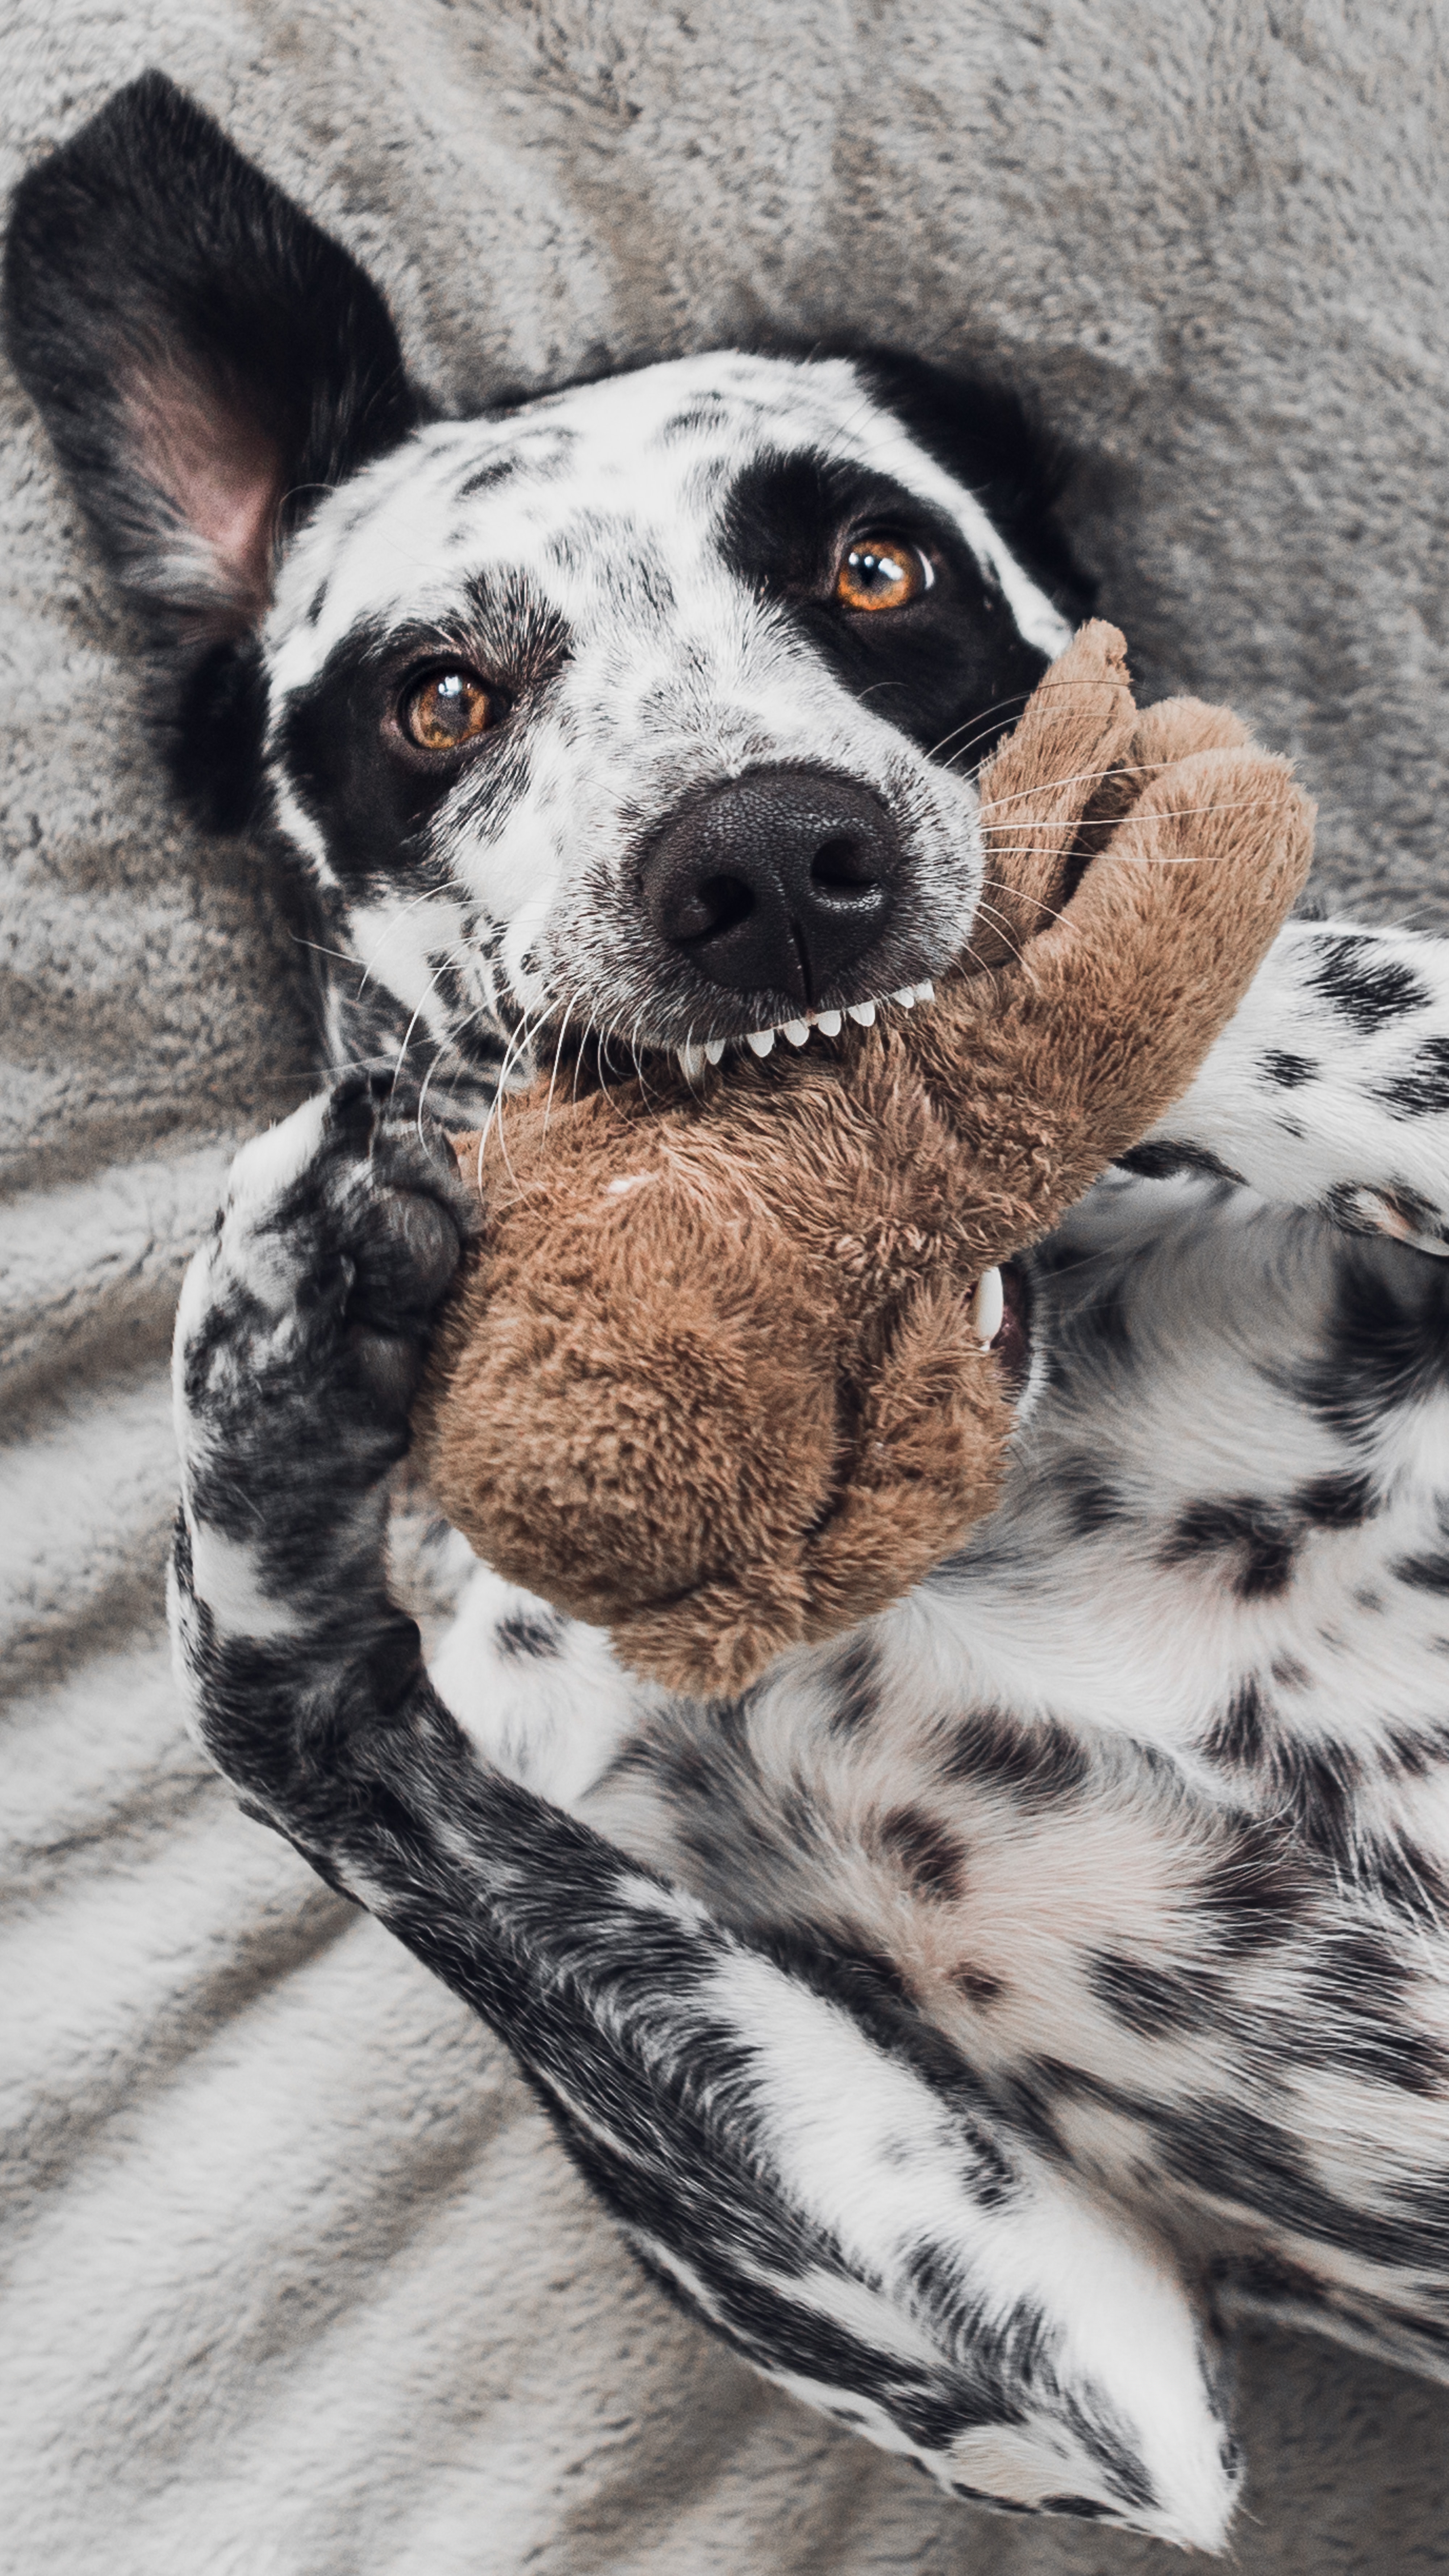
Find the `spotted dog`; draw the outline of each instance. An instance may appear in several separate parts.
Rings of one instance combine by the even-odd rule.
[[[730,354],[677,361],[463,421],[432,416],[367,279],[154,75],[130,90],[21,186],[7,256],[10,345],[151,650],[177,779],[215,821],[251,819],[298,855],[311,895],[331,1057],[358,1067],[244,1153],[178,1314],[175,1381],[184,1488],[171,1583],[178,1667],[193,1727],[248,1807],[386,1924],[506,2039],[654,2277],[761,2370],[967,2496],[1218,2546],[1236,2490],[1222,2322],[1267,2310],[1443,2377],[1449,2365],[1449,1272],[1449,952],[1430,938],[1292,923],[1184,1101],[1032,1260],[1032,1362],[1002,1507],[910,1599],[847,1638],[787,1657],[740,1703],[697,1707],[631,1681],[606,1643],[468,1563],[457,1616],[429,1671],[400,1587],[393,1505],[426,1338],[471,1222],[423,1091],[462,1121],[584,1030],[621,1058],[815,1042],[845,1014],[913,1006],[989,911],[971,772],[1065,634],[1059,610],[1008,539],[998,431],[950,424],[920,371]]]

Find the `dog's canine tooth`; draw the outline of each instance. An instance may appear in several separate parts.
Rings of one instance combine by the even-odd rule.
[[[917,984],[914,989],[914,1001],[926,1003],[934,1000],[934,988],[932,982],[924,981]]]
[[[989,1346],[1000,1329],[1005,1311],[1004,1289],[1000,1269],[992,1268],[981,1275],[973,1294],[970,1312],[972,1330],[983,1346]]]
[[[809,1034],[809,1025],[804,1019],[796,1019],[783,1024],[780,1032],[793,1047],[799,1048],[806,1044]]]
[[[876,1017],[876,1004],[872,999],[858,1004],[847,1006],[847,1016],[859,1026],[868,1028],[874,1024]]]
[[[816,1019],[816,1025],[822,1034],[832,1038],[839,1034],[842,1026],[842,1013],[837,1010],[820,1011]]]
[[[688,1044],[677,1049],[679,1066],[686,1079],[693,1082],[703,1071],[706,1059],[706,1049],[700,1045]]]
[[[775,1039],[775,1029],[747,1032],[745,1043],[759,1057],[763,1058],[773,1050]]]
[[[726,1042],[721,1039],[713,1039],[705,1042],[702,1051],[705,1058],[711,1066],[717,1066],[724,1055]]]

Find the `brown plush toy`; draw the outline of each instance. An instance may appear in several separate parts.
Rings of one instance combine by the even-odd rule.
[[[989,1274],[1044,1233],[1182,1092],[1238,1002],[1302,883],[1311,849],[1311,812],[1283,762],[1253,749],[1234,717],[1187,700],[1136,713],[1117,631],[1091,623],[1056,663],[981,781],[992,944],[980,937],[930,1003],[762,1061],[743,1053],[693,1082],[665,1069],[572,1094],[568,1077],[505,1103],[484,1137],[459,1140],[460,1168],[483,1186],[485,1230],[442,1324],[415,1419],[419,1461],[441,1508],[495,1569],[581,1618],[608,1628],[621,1659],[643,1674],[703,1697],[738,1692],[785,1648],[841,1630],[893,1601],[951,1551],[996,1498],[1012,1423],[1017,1322]]]

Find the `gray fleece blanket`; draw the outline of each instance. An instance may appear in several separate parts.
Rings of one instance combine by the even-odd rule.
[[[292,951],[255,852],[204,842],[177,816],[144,739],[134,638],[108,599],[32,420],[8,387],[0,497],[6,870],[3,1031],[5,1906],[0,1982],[9,2141],[0,2559],[19,2576],[594,2576],[884,2576],[884,2570],[1143,2572],[1167,2562],[1153,2545],[969,2513],[760,2385],[636,2277],[499,2050],[415,1964],[232,1807],[181,1736],[161,1628],[162,1562],[173,1484],[164,1359],[177,1281],[235,1142],[310,1087]],[[1322,889],[1377,918],[1436,914],[1444,775],[1446,321],[1442,13],[1244,0],[557,0],[14,0],[0,27],[6,178],[150,62],[182,81],[381,278],[417,369],[448,402],[759,333],[856,331],[979,366],[1024,390],[1072,450],[1064,516],[1149,693],[1180,686],[1235,699],[1321,798]],[[1236,2563],[1254,2576],[1448,2567],[1449,2395],[1325,2348],[1264,2336],[1241,2353],[1252,2479]]]

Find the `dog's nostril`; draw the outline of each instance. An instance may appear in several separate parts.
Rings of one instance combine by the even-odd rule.
[[[694,886],[674,913],[673,938],[678,945],[689,945],[718,936],[746,920],[754,908],[755,896],[742,878],[719,873]]]
[[[879,854],[852,835],[838,835],[823,843],[816,852],[810,868],[811,883],[827,893],[839,891],[848,892],[877,888],[880,875]]]

